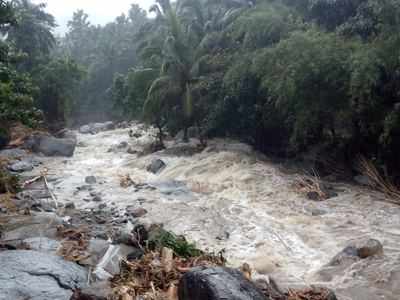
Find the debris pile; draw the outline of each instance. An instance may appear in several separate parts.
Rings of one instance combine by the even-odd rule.
[[[115,276],[112,280],[115,299],[125,299],[126,295],[133,297],[141,296],[146,300],[176,299],[178,283],[182,276],[193,267],[203,266],[208,267],[225,265],[225,260],[222,254],[217,255],[209,254],[204,254],[200,256],[185,258],[174,255],[173,250],[165,247],[159,251],[151,251],[146,254],[139,260],[131,261],[123,261],[120,275]]]

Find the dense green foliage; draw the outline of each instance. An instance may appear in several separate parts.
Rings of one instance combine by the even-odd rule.
[[[21,122],[30,127],[37,127],[44,119],[50,123],[59,122],[64,123],[74,103],[74,93],[80,86],[79,82],[83,75],[83,69],[68,58],[63,58],[53,55],[56,40],[52,33],[55,23],[54,17],[46,12],[44,4],[34,4],[28,0],[0,1],[0,31],[5,37],[0,40],[0,113],[2,146],[7,138],[8,128],[13,122]]]

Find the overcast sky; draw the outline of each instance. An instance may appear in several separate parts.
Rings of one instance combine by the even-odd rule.
[[[71,19],[73,12],[79,9],[83,9],[89,15],[91,23],[96,24],[104,24],[113,20],[123,12],[127,12],[129,9],[131,4],[134,3],[138,4],[143,8],[147,10],[154,2],[154,0],[114,0],[110,1],[98,0],[33,0],[34,3],[47,3],[47,10],[56,17],[57,22],[60,26],[56,31],[57,33],[61,33],[65,31],[67,22]]]

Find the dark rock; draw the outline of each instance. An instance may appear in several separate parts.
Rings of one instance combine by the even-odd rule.
[[[92,199],[93,202],[99,202],[103,201],[102,197],[99,195],[95,195]]]
[[[26,161],[25,160],[23,161],[16,162],[7,167],[9,170],[13,172],[18,172],[18,173],[22,172],[31,171],[33,170],[33,166],[32,162]]]
[[[103,203],[101,204],[97,207],[101,210],[105,209],[107,206],[107,204]]]
[[[308,199],[313,201],[317,201],[321,200],[321,198],[318,192],[310,191],[312,192],[309,192],[307,193],[307,197]]]
[[[8,130],[3,127],[1,128],[0,129],[0,149],[5,148],[3,147],[7,146],[10,141],[10,135]]]
[[[85,182],[88,184],[94,184],[98,181],[97,180],[95,176],[89,176],[85,177]]]
[[[89,125],[84,125],[79,128],[79,132],[82,134],[87,134],[91,133],[91,126]]]
[[[130,154],[138,154],[139,152],[139,151],[131,147],[130,147],[127,149],[127,153]]]
[[[330,261],[328,265],[331,266],[335,266],[340,265],[346,263],[346,264],[350,262],[351,263],[356,261],[359,260],[357,247],[353,246],[347,246],[340,252]]]
[[[363,259],[369,257],[377,255],[382,255],[383,253],[383,247],[381,243],[377,240],[373,239],[369,239],[368,241],[358,244],[358,256]]]
[[[138,248],[134,248],[136,249],[127,255],[127,259],[128,261],[132,261],[141,259],[144,255],[144,251]]]
[[[166,164],[160,159],[155,159],[157,160],[153,160],[149,166],[147,167],[147,171],[152,173],[155,174],[156,174],[163,170],[166,166]]]
[[[128,143],[125,141],[124,141],[119,144],[117,146],[118,149],[123,149],[127,147],[128,147]]]
[[[339,253],[329,262],[328,266],[335,266],[353,262],[373,256],[378,255],[383,255],[383,247],[381,243],[377,240],[373,239],[369,239],[367,240],[363,240],[353,243],[345,248]]]
[[[147,214],[147,210],[143,208],[127,208],[126,213],[126,214],[135,218],[140,218]]]
[[[67,203],[66,203],[64,207],[67,209],[68,209],[72,210],[76,208],[74,203],[73,202],[69,202]]]
[[[99,281],[101,282],[97,282],[93,283],[90,287],[85,288],[81,290],[77,290],[71,299],[72,300],[109,300],[112,295],[112,290],[111,283],[108,281]]]
[[[179,288],[178,292],[179,296],[179,300],[268,300],[273,298],[266,297],[258,288],[254,283],[246,279],[240,271],[232,269],[220,267],[209,268],[203,267],[194,268],[183,276],[179,283]]]
[[[65,261],[61,257],[40,252],[24,250],[18,250],[14,251],[6,251],[0,252],[0,299],[4,300],[13,299],[52,300],[69,300],[73,294],[72,290],[84,287],[87,277],[87,271],[73,262]]]

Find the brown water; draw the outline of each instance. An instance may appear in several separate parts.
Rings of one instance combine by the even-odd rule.
[[[125,141],[135,148],[140,149],[152,140],[151,134],[139,125],[133,130],[144,133],[142,139],[129,138],[127,128],[90,135],[78,135],[78,139],[86,147],[78,147],[73,159],[55,158],[46,160],[44,167],[48,168],[50,174],[56,174],[59,179],[51,183],[59,201],[74,201],[79,208],[90,208],[99,204],[83,201],[88,192],[76,193],[76,188],[83,185],[85,176],[94,175],[98,180],[95,189],[108,204],[114,203],[121,211],[128,205],[143,207],[148,211],[144,221],[163,223],[167,229],[186,236],[202,248],[218,251],[225,249],[226,255],[234,267],[247,261],[260,276],[271,275],[283,284],[299,284],[306,285],[321,283],[335,289],[340,299],[370,300],[381,299],[400,300],[400,208],[377,200],[384,196],[355,186],[336,184],[340,196],[323,202],[312,202],[296,192],[292,187],[296,176],[283,173],[280,167],[261,158],[247,146],[231,141],[215,140],[210,143],[210,147],[202,152],[189,157],[158,154],[142,157],[126,153],[126,150],[108,152],[109,148]],[[367,259],[340,271],[334,270],[327,276],[317,272],[351,241],[368,237],[380,240],[384,244],[385,258]],[[136,182],[149,183],[158,188],[135,191],[134,187],[120,188],[120,176],[127,174]],[[168,166],[157,176],[146,171],[146,166],[155,158],[161,158]],[[312,214],[316,209],[324,214],[317,216]]]

